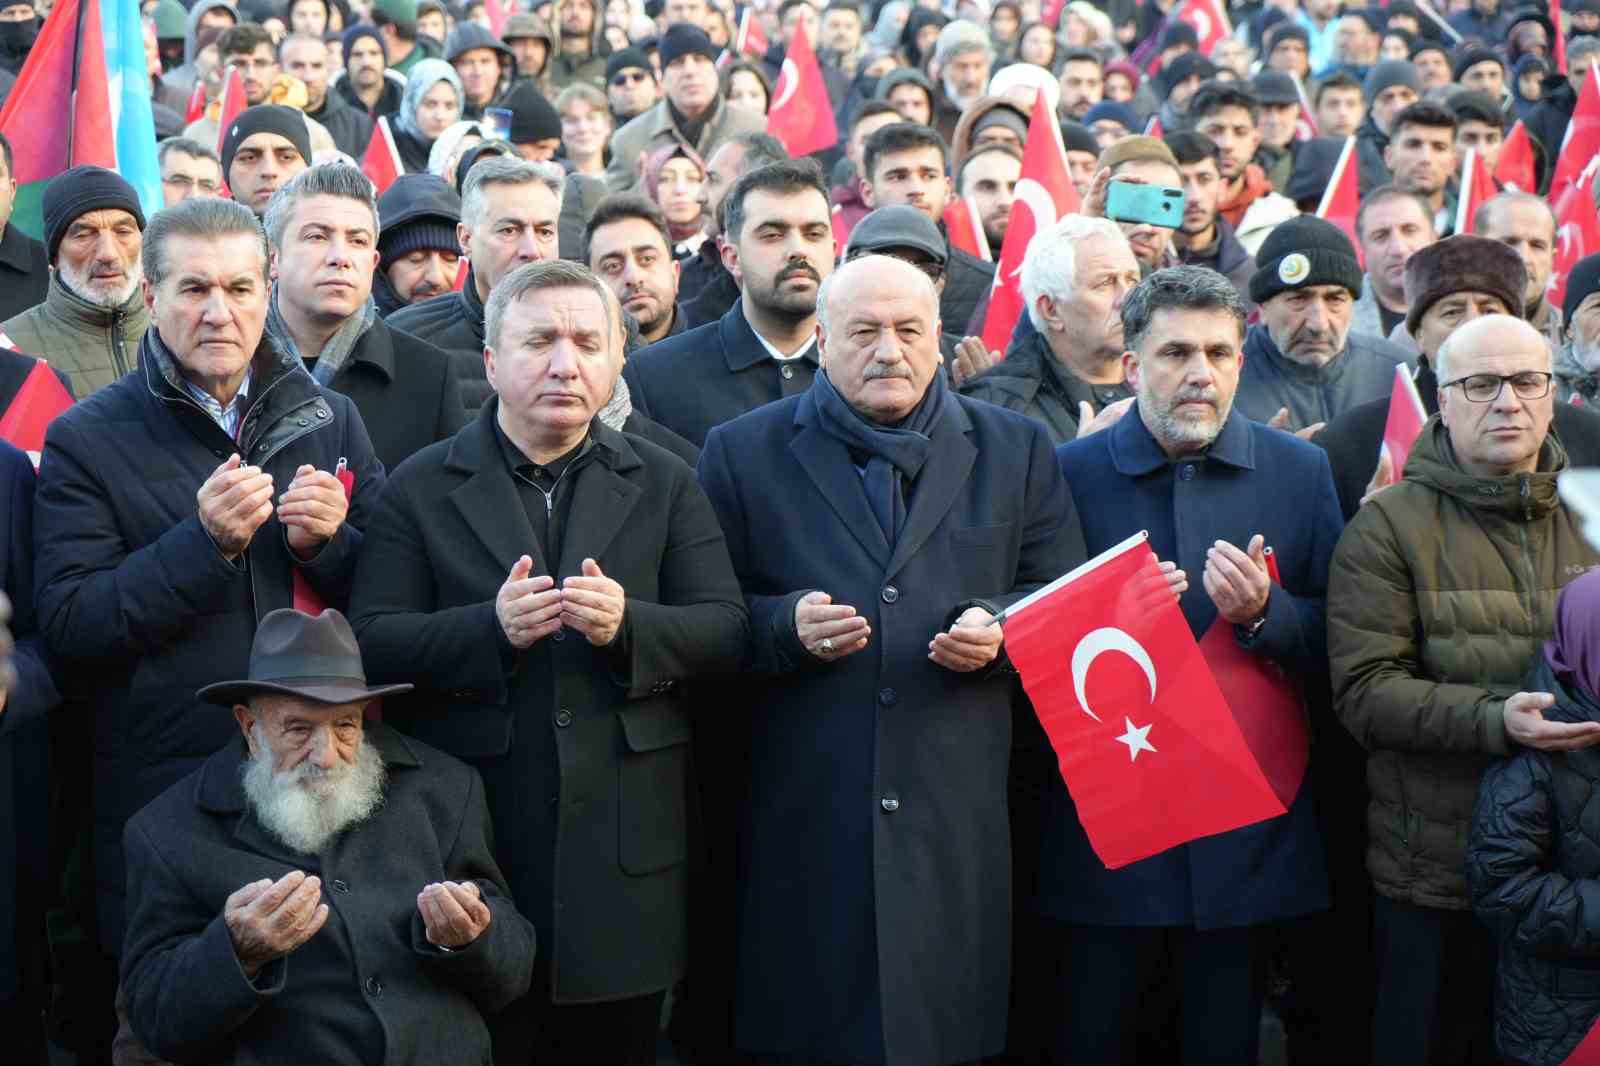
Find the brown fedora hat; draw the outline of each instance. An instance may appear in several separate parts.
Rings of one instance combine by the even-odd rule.
[[[253,641],[247,679],[214,683],[199,690],[196,698],[227,707],[246,701],[251,695],[265,693],[289,695],[329,705],[353,703],[412,690],[410,683],[368,687],[359,649],[350,625],[341,613],[330,608],[315,617],[293,609],[278,609],[263,617]]]

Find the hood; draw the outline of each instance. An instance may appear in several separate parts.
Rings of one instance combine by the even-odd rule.
[[[508,47],[489,30],[475,22],[463,21],[457,23],[449,35],[444,50],[444,59],[452,63],[467,51],[480,48],[488,48],[494,50],[506,60],[514,63],[514,58]],[[410,74],[414,79],[415,67]]]
[[[909,82],[917,85],[927,92],[931,103],[936,99],[931,81],[920,71],[914,68],[901,67],[891,71],[880,78],[873,95],[875,99],[887,100],[890,93],[895,86]]]
[[[201,17],[208,12],[218,9],[225,9],[234,17],[236,25],[240,20],[237,8],[227,0],[199,0],[190,10],[186,21],[184,59],[185,64],[192,64],[197,50],[197,34]]]
[[[424,144],[431,146],[432,140],[424,136],[415,123],[415,112],[424,94],[440,81],[446,81],[453,87],[463,108],[467,104],[462,84],[453,67],[444,61],[435,59],[425,59],[418,62],[410,72],[396,117],[396,123],[399,128]]]
[[[545,19],[533,13],[525,13],[512,17],[518,20],[516,27],[512,27],[509,19],[504,32],[519,38],[542,40],[546,46],[546,59],[543,67],[536,71],[516,70],[516,76],[539,80],[549,71],[561,52],[559,35]]]
[[[959,170],[972,148],[973,131],[977,124],[984,116],[998,107],[1005,107],[1015,109],[1009,101],[1000,97],[982,96],[971,104],[962,114],[953,133],[951,141],[951,153],[952,173]]]
[[[407,174],[396,179],[378,201],[380,232],[387,232],[421,218],[440,218],[453,225],[459,221],[461,212],[461,199],[446,180],[433,174]]]
[[[605,4],[600,0],[588,0],[595,12],[590,35],[590,57],[606,57],[613,51],[604,36],[605,21],[604,12]],[[564,8],[572,0],[556,0],[552,10],[550,28],[558,38]],[[552,46],[551,59],[558,53],[559,40],[556,46]]]
[[[1560,506],[1556,477],[1568,467],[1567,454],[1554,436],[1547,434],[1539,455],[1537,471],[1533,473],[1492,476],[1475,475],[1462,469],[1455,457],[1447,429],[1436,413],[1426,423],[1407,460],[1403,480],[1422,484],[1454,499],[1463,506],[1500,516],[1511,521],[1531,521],[1547,516]]]

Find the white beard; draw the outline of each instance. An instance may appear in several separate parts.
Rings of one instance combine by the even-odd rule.
[[[246,759],[242,771],[242,782],[249,809],[269,834],[298,854],[317,854],[334,836],[371,816],[383,803],[386,771],[381,757],[367,739],[363,739],[354,765],[340,761],[333,770],[324,771],[307,761],[288,771],[277,771],[272,764],[272,753],[259,722],[251,729],[257,752]]]
[[[89,273],[79,273],[63,259],[58,259],[56,269],[61,281],[69,291],[93,305],[107,309],[120,308],[140,286],[142,278],[142,263],[136,259],[128,280],[118,289],[109,291],[103,286],[91,287]]]
[[[1581,366],[1585,372],[1592,374],[1600,370],[1600,343],[1587,344],[1574,340],[1570,347],[1572,359]]]
[[[943,77],[942,80],[945,92],[949,99],[956,105],[958,110],[963,112],[984,95],[982,91],[964,97],[958,93],[956,85],[947,77]]]

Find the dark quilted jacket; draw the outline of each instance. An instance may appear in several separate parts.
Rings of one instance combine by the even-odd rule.
[[[1496,1039],[1501,1055],[1510,1066],[1559,1066],[1600,1016],[1600,791],[1600,748],[1553,754],[1527,750],[1491,765],[1481,781],[1466,857],[1466,875],[1477,914],[1494,932],[1500,944],[1496,1002]],[[1600,705],[1578,688],[1569,675],[1556,676],[1541,653],[1526,689],[1555,693],[1558,703],[1545,717],[1560,721],[1600,721]]]

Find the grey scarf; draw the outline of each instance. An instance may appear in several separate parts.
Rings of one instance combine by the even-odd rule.
[[[599,410],[598,416],[602,423],[613,430],[622,431],[625,423],[632,412],[631,397],[626,381],[619,375],[611,399]]]
[[[280,347],[303,363],[306,358],[316,358],[316,364],[312,372],[314,378],[320,385],[328,386],[345,366],[355,346],[376,319],[376,307],[370,295],[361,310],[349,317],[329,339],[320,353],[301,353],[279,309],[279,289],[275,286],[272,293],[266,325],[267,332]]]

